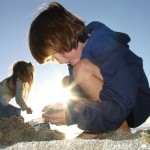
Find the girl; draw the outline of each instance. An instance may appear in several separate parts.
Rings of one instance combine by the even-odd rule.
[[[17,61],[13,66],[13,72],[11,76],[5,79],[1,82],[0,83],[0,117],[3,117],[8,118],[12,116],[17,116],[17,117],[21,116],[21,110],[27,112],[27,114],[32,114],[32,109],[29,107],[27,105],[25,101],[26,97],[27,98],[33,84],[34,74],[34,67],[30,62],[28,63],[24,61]],[[12,98],[15,98],[16,102],[20,107],[21,108],[14,107],[14,106],[9,104]]]

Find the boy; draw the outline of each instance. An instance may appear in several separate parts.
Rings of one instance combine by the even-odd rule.
[[[129,48],[130,37],[126,34],[113,31],[103,24],[99,22],[91,22],[89,25],[85,26],[84,22],[72,14],[58,3],[54,2],[49,5],[49,7],[39,14],[32,23],[29,32],[29,42],[30,50],[34,58],[41,64],[50,61],[56,60],[61,64],[63,63],[68,64],[69,68],[70,78],[73,78],[75,84],[79,86],[80,92],[83,95],[78,97],[78,100],[72,100],[67,104],[67,108],[62,107],[63,111],[55,114],[48,114],[47,112],[50,106],[46,106],[43,110],[43,117],[53,124],[60,125],[66,124],[68,125],[77,124],[80,129],[87,131],[98,132],[96,131],[105,132],[115,130],[125,125],[126,128],[131,127],[137,127],[147,120],[150,114],[150,90],[147,78],[143,70],[142,59],[132,52]]]

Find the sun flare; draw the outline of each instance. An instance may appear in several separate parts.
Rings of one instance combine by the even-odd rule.
[[[72,96],[70,88],[64,88],[62,85],[62,78],[59,74],[58,76],[56,76],[50,80],[47,80],[41,84],[38,83],[36,83],[40,85],[34,85],[39,88],[33,89],[32,95],[31,93],[30,97],[28,101],[28,105],[33,109],[33,114],[31,115],[27,115],[27,114],[23,112],[23,114],[25,118],[25,120],[33,119],[39,117],[41,117],[42,112],[41,110],[46,106],[50,104],[58,103],[62,103],[64,105],[67,103],[65,102],[72,98]]]
[[[43,84],[38,83],[36,83],[40,85],[34,85],[39,88],[34,89],[28,101],[28,106],[30,106],[32,108],[33,112],[33,114],[26,114],[26,112],[22,112],[22,116],[24,117],[25,121],[26,122],[30,121],[34,119],[41,118],[42,114],[42,112],[41,110],[46,106],[50,104],[59,103],[61,103],[65,105],[67,100],[74,99],[74,98],[71,92],[71,86],[69,87],[65,87],[65,89],[62,85],[62,77],[60,76],[55,76],[55,78],[52,78],[50,81],[49,79],[42,83]],[[66,139],[71,139],[75,137],[77,135],[83,131],[76,126],[78,125],[69,126],[69,127],[65,125],[61,126],[50,125],[52,130],[56,129],[57,130],[61,132],[65,133]]]

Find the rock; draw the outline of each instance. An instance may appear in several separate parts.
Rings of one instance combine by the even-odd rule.
[[[28,123],[23,121],[25,120],[21,117],[12,117],[10,118],[1,118],[0,121],[0,148],[5,147],[12,145],[16,143],[23,142],[40,141],[41,141],[60,140],[65,138],[65,137],[64,133],[60,132],[56,130],[48,130],[42,129],[38,131],[34,130],[36,129]]]
[[[0,140],[3,138],[3,134],[4,133],[0,132]]]

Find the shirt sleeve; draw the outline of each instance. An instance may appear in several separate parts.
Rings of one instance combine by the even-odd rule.
[[[127,64],[124,60],[121,55],[116,52],[112,53],[114,54],[107,56],[107,60],[103,61],[103,64],[99,63],[97,58],[95,57],[97,60],[97,66],[101,68],[101,72],[104,79],[104,85],[100,94],[99,95],[100,101],[98,101],[86,102],[79,99],[76,101],[70,101],[68,104],[67,111],[66,109],[67,123],[68,125],[75,124],[77,124],[79,128],[83,130],[94,131],[98,131],[105,132],[117,129],[122,123],[126,118],[130,111],[134,106],[136,97],[137,87]]]
[[[23,84],[21,80],[19,79],[17,79],[16,82],[16,96],[15,94],[16,103],[20,106],[22,111],[26,110],[28,107],[26,104],[24,99],[23,98]]]

